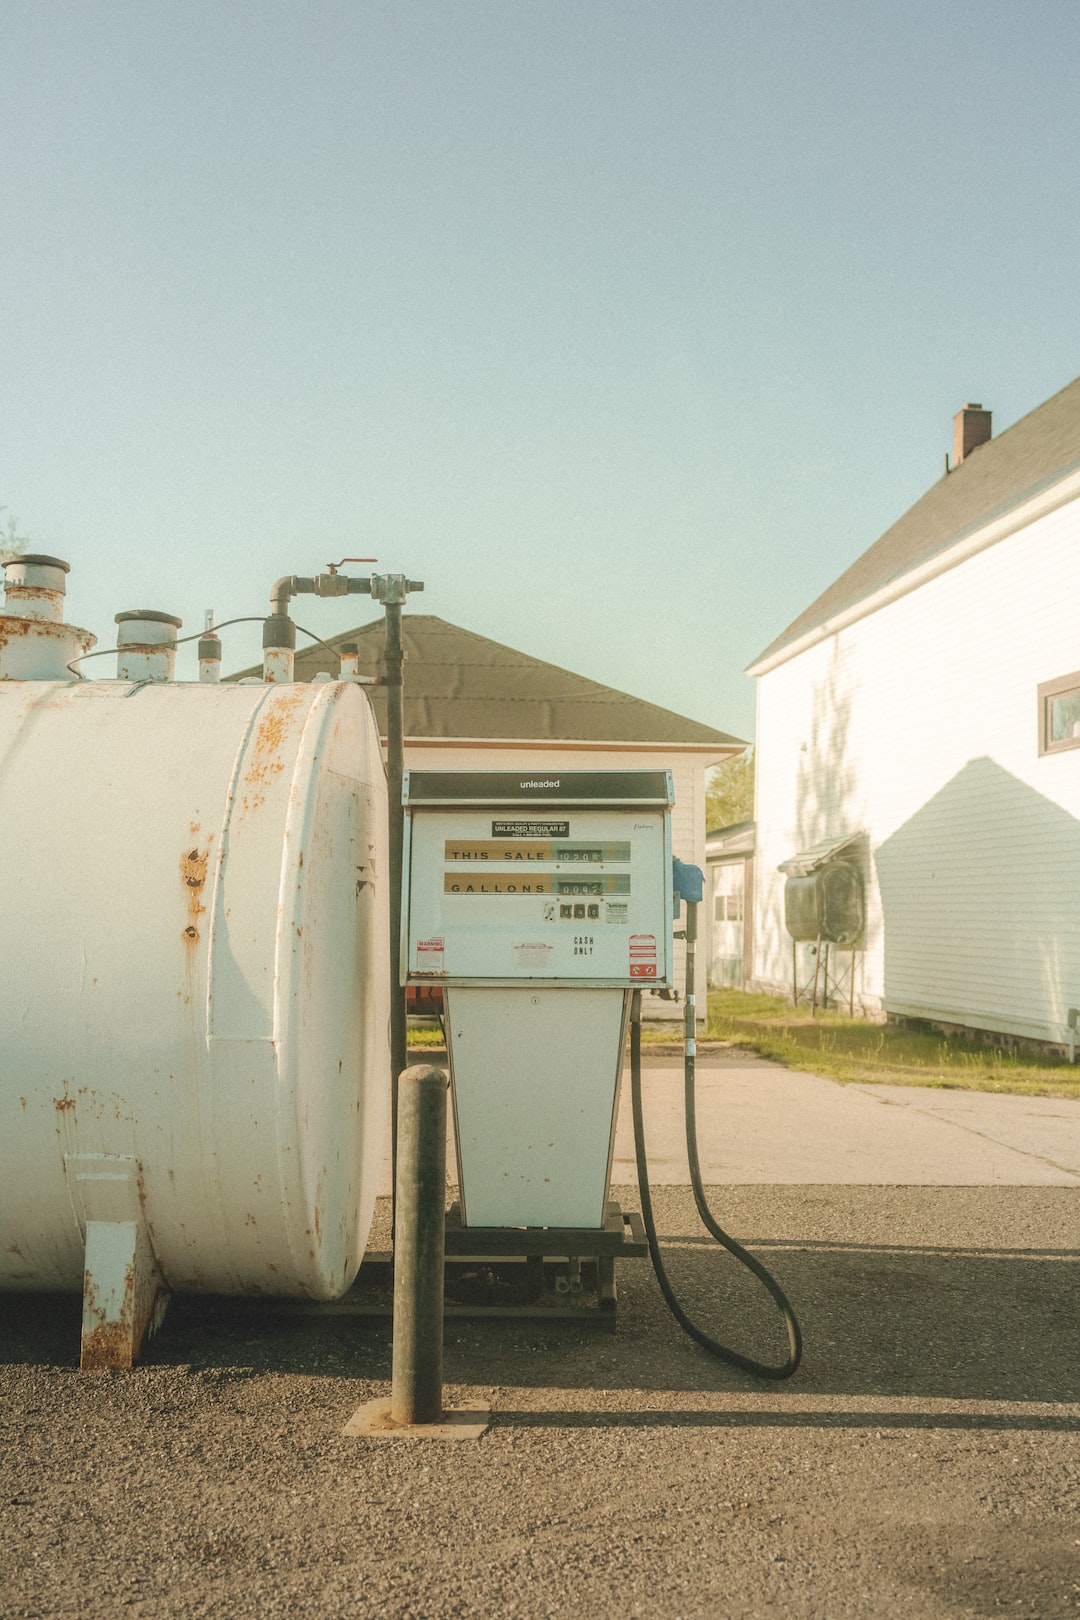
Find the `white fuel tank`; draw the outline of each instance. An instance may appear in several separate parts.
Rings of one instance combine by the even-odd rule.
[[[0,1289],[82,1289],[93,1232],[124,1219],[147,1240],[166,1289],[336,1298],[355,1278],[369,1230],[389,1115],[389,1004],[386,785],[378,734],[366,694],[356,685],[196,685],[14,680],[0,683],[0,885],[4,921],[0,983]]]

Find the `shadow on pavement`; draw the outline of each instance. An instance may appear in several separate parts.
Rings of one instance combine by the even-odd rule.
[[[575,1391],[760,1392],[776,1407],[810,1396],[1064,1403],[1080,1401],[1075,1322],[1080,1318],[1080,1256],[1074,1250],[1021,1253],[946,1251],[915,1245],[818,1242],[763,1246],[763,1256],[789,1295],[801,1320],[806,1348],[803,1366],[791,1382],[766,1385],[706,1355],[681,1333],[666,1311],[647,1260],[621,1263],[619,1331],[613,1336],[597,1331],[596,1322],[454,1318],[445,1327],[446,1385]],[[296,1316],[280,1303],[179,1297],[172,1302],[161,1331],[145,1348],[144,1367],[189,1369],[228,1380],[272,1374],[384,1381],[390,1377],[391,1324],[385,1318]],[[782,1330],[766,1296],[735,1263],[690,1232],[663,1243],[673,1285],[692,1317],[716,1338],[762,1358],[783,1358]],[[26,1294],[6,1297],[0,1363],[77,1368],[80,1302],[77,1298]],[[881,1426],[886,1415],[802,1412],[637,1414],[631,1412],[520,1415],[520,1422],[699,1422],[720,1427],[754,1423]],[[1033,1416],[977,1418],[978,1427],[1068,1427],[1074,1424]],[[904,1425],[963,1427],[955,1416],[903,1413]]]

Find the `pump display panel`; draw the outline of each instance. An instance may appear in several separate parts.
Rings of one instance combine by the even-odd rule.
[[[405,904],[403,908],[403,976],[406,982],[495,983],[525,980],[634,986],[669,983],[671,922],[670,775],[666,772],[570,772],[538,777],[502,772],[409,772],[406,781]]]

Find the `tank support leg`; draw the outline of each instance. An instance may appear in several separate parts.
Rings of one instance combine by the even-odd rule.
[[[132,1157],[102,1155],[68,1155],[65,1160],[75,1210],[86,1233],[80,1366],[83,1370],[132,1368],[146,1335],[160,1324],[168,1297],[154,1254],[141,1206],[138,1166]]]

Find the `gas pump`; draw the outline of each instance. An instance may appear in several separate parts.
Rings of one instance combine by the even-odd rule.
[[[442,986],[461,1197],[447,1224],[447,1255],[492,1253],[596,1259],[601,1309],[615,1310],[614,1259],[647,1253],[641,1221],[609,1202],[608,1188],[630,993],[635,985],[669,984],[671,945],[671,780],[668,772],[409,772],[406,777],[402,976],[407,986]]]
[[[712,1235],[765,1282],[785,1315],[792,1355],[777,1369],[725,1349],[695,1327],[680,1308],[664,1272],[651,1214],[640,1103],[640,991],[673,985],[672,780],[668,771],[605,772],[557,771],[406,772],[400,979],[408,987],[442,987],[461,1202],[447,1218],[446,1254],[595,1257],[601,1308],[615,1310],[614,1259],[650,1253],[666,1300],[684,1329],[710,1352],[764,1376],[785,1377],[795,1370],[801,1352],[794,1315],[772,1277],[713,1220],[701,1189],[694,1128],[693,936],[696,932],[695,869],[674,863],[687,908],[686,1098],[691,1170],[699,1212]],[[608,1201],[611,1160],[628,1026],[639,1176],[644,1222]]]

